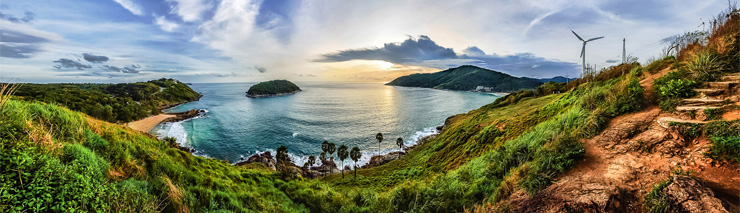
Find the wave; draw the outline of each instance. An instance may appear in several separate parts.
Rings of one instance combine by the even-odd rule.
[[[404,146],[412,146],[418,144],[419,140],[425,137],[437,134],[439,134],[439,132],[436,127],[429,127],[417,132],[407,138],[404,142]],[[368,150],[362,151],[361,158],[357,161],[356,165],[359,167],[368,164],[372,156],[378,155],[378,150],[371,147],[369,147]],[[308,162],[308,156],[302,155],[297,155],[289,152],[288,155],[292,159],[293,163],[299,166],[303,166],[304,163]],[[250,157],[256,154],[261,154],[269,151],[272,154],[273,158],[276,156],[276,149],[263,149],[265,150],[256,151],[252,152],[255,154],[250,154],[248,156],[240,155],[240,157],[244,159],[233,163],[234,164],[239,162],[246,161]],[[380,155],[385,155],[393,152],[402,151],[401,149],[397,148],[391,149],[380,149]],[[344,165],[348,165],[351,167],[355,162],[348,158],[344,160]],[[334,157],[338,167],[342,165],[335,153]],[[317,159],[317,163],[311,166],[320,166],[320,160],[318,160],[318,155],[319,154],[315,155]]]

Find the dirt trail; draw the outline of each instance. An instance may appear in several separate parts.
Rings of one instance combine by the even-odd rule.
[[[663,112],[655,106],[643,111],[624,115],[611,119],[604,131],[594,138],[581,140],[586,150],[585,159],[573,169],[558,177],[553,184],[532,196],[521,193],[514,194],[510,201],[516,212],[565,212],[578,209],[588,212],[643,212],[644,196],[652,190],[655,184],[665,180],[678,168],[687,171],[694,171],[693,176],[700,180],[713,191],[718,198],[723,201],[724,208],[732,212],[740,212],[740,165],[715,162],[701,154],[709,149],[710,142],[705,138],[687,139],[675,130],[660,125],[657,119],[668,117],[677,120],[682,117]],[[640,83],[646,91],[646,96],[651,96],[653,80],[668,72],[664,71],[653,76],[649,76]]]

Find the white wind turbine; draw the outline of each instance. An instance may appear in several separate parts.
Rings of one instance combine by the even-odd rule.
[[[604,38],[603,36],[589,39],[587,40],[582,39],[581,37],[572,30],[571,30],[576,37],[581,41],[583,42],[583,44],[582,51],[580,56],[582,59],[583,60],[582,65],[582,70],[581,77],[583,77],[586,68],[585,61],[585,47],[587,43],[588,42]]]

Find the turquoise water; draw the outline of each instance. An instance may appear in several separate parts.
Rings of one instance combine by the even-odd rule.
[[[199,101],[184,104],[168,110],[170,112],[179,112],[191,109],[207,109],[205,116],[180,122],[157,125],[151,132],[161,137],[168,136],[175,137],[182,145],[194,148],[197,155],[226,160],[233,163],[259,152],[273,151],[281,145],[285,145],[296,162],[301,166],[307,155],[319,155],[321,151],[321,143],[325,140],[350,147],[357,146],[363,150],[362,163],[367,162],[371,154],[377,154],[378,144],[374,136],[378,132],[382,132],[385,139],[380,145],[380,152],[384,153],[399,150],[395,143],[396,138],[402,137],[407,145],[413,145],[419,137],[435,133],[435,127],[441,125],[447,117],[472,110],[494,101],[498,96],[491,94],[437,90],[432,89],[386,86],[380,83],[297,82],[303,91],[289,96],[255,99],[245,98],[245,93],[253,83],[194,84],[190,87],[204,95]]]

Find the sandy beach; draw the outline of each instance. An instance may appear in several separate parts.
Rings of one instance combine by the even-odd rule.
[[[168,118],[173,117],[177,116],[176,115],[166,114],[160,114],[158,115],[152,116],[139,120],[130,122],[126,125],[133,129],[138,130],[144,132],[148,132],[157,124]]]

